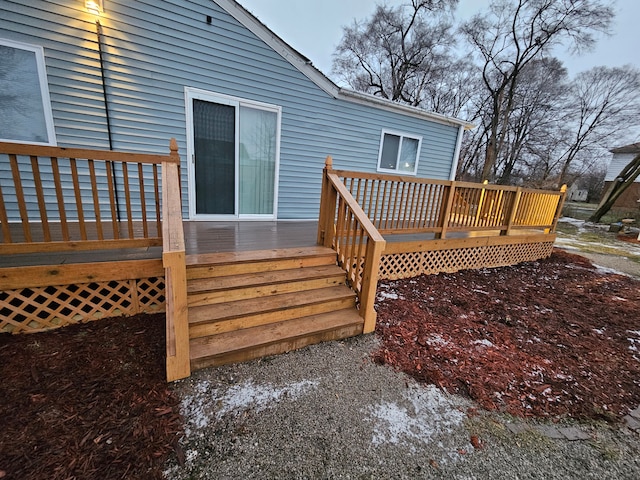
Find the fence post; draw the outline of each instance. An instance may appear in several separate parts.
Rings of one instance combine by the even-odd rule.
[[[452,207],[455,194],[456,182],[451,180],[449,190],[446,198],[446,202],[444,210],[441,210],[440,217],[438,221],[441,231],[435,234],[435,239],[442,239],[446,238],[447,229],[449,224]]]
[[[505,236],[509,235],[511,232],[512,226],[516,216],[517,210],[519,206],[521,198],[522,192],[522,187],[517,187],[516,194],[511,206],[507,220],[506,230],[501,230],[500,235]]]
[[[320,202],[320,206],[317,237],[317,244],[330,248],[333,242],[333,234],[337,196],[335,189],[333,188],[329,179],[329,173],[333,171],[332,156],[327,156],[325,162],[325,166],[323,170],[323,177]]]

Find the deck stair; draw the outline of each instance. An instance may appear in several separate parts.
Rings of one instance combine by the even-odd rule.
[[[274,250],[219,253],[187,256],[187,286],[191,369],[196,369],[223,364],[243,361],[293,350],[315,343],[358,335],[363,332],[363,320],[357,311],[355,294],[346,284],[345,272],[336,265],[336,252],[323,246]]]

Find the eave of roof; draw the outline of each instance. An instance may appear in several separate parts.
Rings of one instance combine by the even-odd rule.
[[[288,44],[240,4],[234,0],[212,0],[269,46],[331,97],[356,103],[372,105],[386,110],[426,119],[447,125],[460,126],[466,129],[475,128],[473,124],[457,118],[435,113],[416,107],[405,105],[365,93],[339,87],[312,64],[310,60]]]
[[[635,144],[631,144],[624,146],[616,148],[610,150],[611,153],[640,153],[640,143],[633,143]]]

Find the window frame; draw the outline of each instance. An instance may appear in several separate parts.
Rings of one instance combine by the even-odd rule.
[[[38,45],[34,45],[2,38],[0,38],[0,45],[27,51],[34,53],[42,102],[43,112],[45,122],[47,138],[46,142],[31,141],[0,137],[0,142],[29,144],[34,145],[57,146],[52,108],[49,91],[47,78],[44,52],[44,48]]]
[[[380,139],[377,169],[378,172],[389,173],[401,175],[410,175],[414,176],[417,175],[419,161],[421,150],[422,136],[388,129],[382,129]],[[385,137],[386,134],[400,137],[396,158],[396,168],[394,169],[385,168],[381,167],[382,156]],[[415,140],[418,142],[414,168],[412,172],[398,169],[403,142],[405,138]]]
[[[278,216],[280,175],[280,155],[282,131],[282,106],[224,94],[192,87],[184,86],[187,135],[188,180],[189,202],[189,220],[195,220],[212,221],[277,220]],[[197,100],[233,106],[235,110],[235,164],[236,168],[235,189],[235,201],[234,214],[204,214],[196,212],[196,199],[195,156],[194,133],[193,100]],[[240,107],[244,107],[276,113],[276,137],[273,214],[241,214],[239,204],[240,196],[240,178],[239,174],[240,162],[239,154],[240,138],[239,120]]]

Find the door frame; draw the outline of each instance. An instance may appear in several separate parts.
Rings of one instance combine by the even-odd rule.
[[[184,87],[185,98],[187,158],[187,164],[189,220],[218,221],[255,220],[269,221],[277,219],[279,188],[280,147],[282,106],[254,101],[192,87]],[[193,100],[199,100],[233,106],[236,110],[235,121],[235,188],[234,214],[228,215],[196,214],[195,155],[193,115]],[[262,110],[270,111],[277,114],[276,127],[276,142],[274,182],[273,214],[239,214],[240,161],[239,156],[239,114],[241,106]]]

